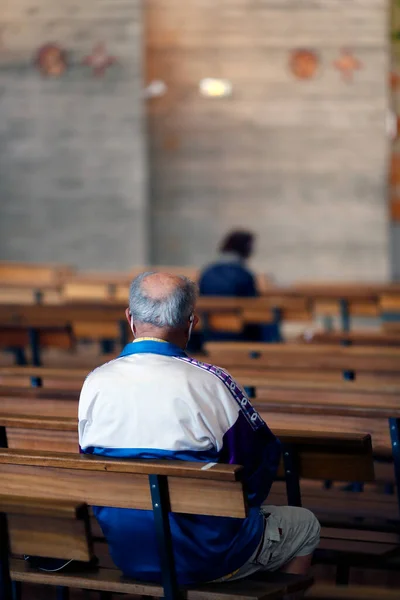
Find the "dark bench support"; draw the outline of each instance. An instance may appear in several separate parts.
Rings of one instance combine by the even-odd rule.
[[[171,533],[169,520],[170,504],[167,477],[158,475],[149,475],[149,482],[151,494],[155,525],[160,560],[162,579],[162,583],[164,591],[164,596],[166,600],[178,600],[180,596],[175,568]]]
[[[32,366],[41,366],[40,346],[39,337],[39,333],[37,329],[33,328],[29,328],[29,340],[32,356]],[[31,383],[32,387],[41,387],[42,383],[41,379],[37,377],[31,377]]]
[[[56,589],[56,599],[59,600],[69,600],[69,588],[65,587],[58,586]]]
[[[296,506],[301,507],[302,505],[301,495],[299,474],[297,462],[297,457],[295,449],[291,444],[283,444],[282,450],[283,456],[288,503],[291,506]]]
[[[393,459],[394,465],[396,487],[397,489],[397,497],[399,508],[399,514],[400,512],[400,418],[389,418],[389,425],[391,438]]]
[[[10,575],[9,566],[9,546],[7,522],[6,516],[4,513],[0,513],[0,596],[1,600],[13,600],[13,588]]]
[[[351,327],[350,320],[350,316],[349,303],[347,299],[341,297],[340,302],[340,310],[341,318],[342,330],[345,334],[349,332]]]

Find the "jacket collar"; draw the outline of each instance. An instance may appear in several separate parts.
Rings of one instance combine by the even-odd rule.
[[[146,340],[133,342],[127,344],[122,351],[119,358],[135,354],[146,353],[168,356],[186,357],[187,355],[184,350],[172,343],[162,341]]]

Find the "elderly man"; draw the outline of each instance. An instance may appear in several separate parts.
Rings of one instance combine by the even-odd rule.
[[[242,578],[260,570],[283,570],[293,573],[306,573],[309,568],[313,551],[319,542],[319,525],[313,514],[302,508],[264,506],[278,465],[280,453],[279,443],[252,406],[239,385],[223,370],[190,358],[184,351],[195,323],[196,287],[189,279],[160,273],[143,273],[131,283],[129,309],[125,312],[134,337],[118,358],[98,368],[88,376],[82,389],[79,406],[79,436],[82,450],[87,453],[120,458],[163,459],[243,464],[248,493],[249,514],[246,519],[171,514],[171,525],[178,578],[181,584],[193,584],[210,581]],[[95,513],[109,545],[114,562],[127,575],[143,581],[158,582],[161,577],[152,511],[96,507]]]

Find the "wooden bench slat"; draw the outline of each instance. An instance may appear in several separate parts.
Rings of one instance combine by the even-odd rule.
[[[0,512],[6,512],[10,514],[41,516],[43,515],[60,518],[79,518],[86,506],[81,503],[72,502],[61,500],[56,503],[47,499],[29,498],[18,496],[10,496],[0,494]]]
[[[369,435],[360,433],[308,431],[305,433],[288,429],[277,428],[273,431],[282,442],[289,444],[295,444],[299,447],[306,448],[310,446],[326,449],[339,447],[343,452],[348,450],[364,452],[371,449],[371,440]],[[102,460],[92,455],[80,455],[79,459],[83,462],[81,468],[93,470],[105,469],[111,471],[116,471],[121,468],[124,472],[149,473],[142,470],[143,466],[146,469],[161,468],[166,469],[166,473],[160,474],[172,474],[176,475],[175,470],[177,461],[134,461],[134,470],[127,470],[126,461],[118,461],[114,459]],[[78,423],[77,418],[70,418],[18,416],[10,416],[6,414],[0,414],[0,426],[23,428],[36,428],[60,431],[76,431]],[[179,461],[179,476],[196,473],[196,477],[204,477],[206,473],[202,469],[206,463]],[[238,474],[241,470],[230,465],[216,464],[212,469],[210,480],[215,477],[221,479],[231,480],[232,473]],[[70,465],[67,455],[58,453],[57,455],[50,454],[46,462],[49,466],[64,466],[68,469]],[[30,452],[19,464],[36,464],[34,456]],[[22,460],[16,455],[15,460]],[[2,461],[1,450],[0,451],[0,462]]]
[[[72,458],[67,454],[47,452],[36,455],[33,450],[56,450],[58,446],[72,453],[78,445],[77,420],[68,418],[10,417],[0,415],[0,426],[8,426],[7,435],[10,448],[16,450],[0,451],[0,464],[5,456],[8,462],[13,455],[13,464],[60,467],[67,469],[73,467],[88,470],[99,470],[106,469],[113,472],[130,472],[138,474],[147,474],[161,470],[162,474],[183,476],[194,473],[194,477],[210,479],[208,472],[215,478],[221,481],[232,481],[232,475],[239,476],[241,471],[233,472],[230,465],[216,465],[206,471],[202,469],[205,463],[189,463],[178,461],[128,461],[102,460],[91,455],[82,455]],[[283,443],[296,448],[299,476],[313,479],[352,480],[356,478],[362,481],[373,481],[375,477],[372,456],[371,435],[344,432],[334,433],[327,431],[309,431],[305,432],[274,428],[274,432]],[[57,434],[51,436],[52,424]],[[30,448],[25,453],[17,448]]]
[[[11,553],[19,555],[29,555],[58,558],[69,560],[90,561],[93,556],[93,546],[90,531],[90,519],[87,505],[80,502],[69,502],[62,500],[56,503],[47,499],[0,495],[0,510],[7,515],[9,543]]]
[[[100,569],[95,572],[82,575],[63,573],[44,573],[31,570],[20,560],[11,560],[11,575],[13,580],[28,583],[37,583],[119,593],[159,597],[163,597],[164,593],[162,588],[155,584],[147,584],[123,578],[120,571],[113,569]],[[190,600],[226,600],[233,597],[237,600],[277,600],[282,597],[282,585],[278,584],[245,580],[228,583],[208,584],[195,589],[188,589],[183,591],[183,598]]]
[[[189,477],[193,478],[232,482],[239,480],[242,470],[241,466],[226,464],[214,464],[211,468],[203,469],[209,463],[164,460],[158,461],[142,460],[101,458],[97,456],[85,454],[73,455],[62,453],[27,451],[4,449],[0,449],[0,463],[17,465],[54,467],[60,469],[77,469],[87,471],[105,471],[117,473],[127,473],[139,475],[157,474],[184,478]],[[72,420],[67,419],[68,427]]]
[[[147,476],[128,472],[107,472],[107,480],[104,479],[104,472],[72,468],[59,468],[48,466],[29,466],[9,463],[0,465],[0,472],[3,494],[42,498],[64,499],[79,502],[84,502],[89,505],[108,506],[146,510],[152,510],[148,478]],[[242,487],[240,482],[169,476],[168,481],[171,512],[244,518],[246,514]],[[154,469],[155,474],[162,470]]]

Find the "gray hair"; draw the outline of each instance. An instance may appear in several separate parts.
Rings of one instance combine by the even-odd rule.
[[[175,328],[182,327],[187,324],[190,317],[194,311],[197,295],[197,287],[190,279],[184,276],[178,276],[183,284],[177,286],[168,296],[160,298],[152,298],[143,291],[141,283],[150,275],[156,274],[153,272],[144,272],[135,278],[130,285],[129,306],[130,312],[134,322],[147,323],[159,327],[166,327]]]

